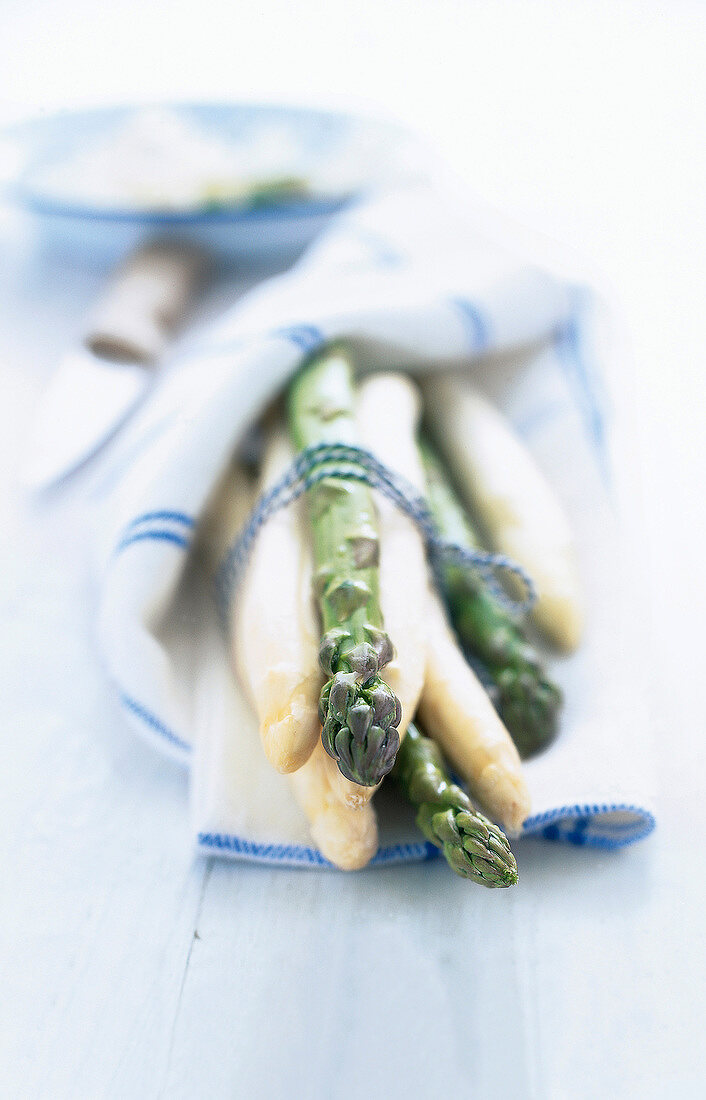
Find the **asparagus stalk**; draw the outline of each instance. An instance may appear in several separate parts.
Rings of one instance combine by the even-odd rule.
[[[505,831],[518,834],[530,811],[530,797],[517,748],[482,685],[466,660],[449,626],[440,600],[435,592],[430,592],[427,610],[427,661],[425,679],[418,714],[423,725],[434,731],[434,738],[455,770],[470,787],[472,795]]]
[[[526,569],[536,585],[537,600],[531,614],[533,620],[553,645],[565,652],[572,652],[579,643],[582,631],[583,603],[574,538],[560,503],[531,455],[500,412],[470,387],[466,380],[450,377],[435,377],[425,390],[425,414],[436,443],[454,473],[461,491],[471,505],[492,542],[493,549],[503,552]]]
[[[395,641],[395,658],[385,668],[382,677],[401,702],[402,714],[399,730],[401,740],[416,710],[423,685],[425,668],[425,625],[428,579],[428,567],[424,542],[413,522],[380,493],[376,501],[381,546],[379,583],[381,604],[386,625]],[[410,378],[402,374],[376,372],[362,382],[358,389],[357,422],[362,443],[383,463],[422,493],[424,489],[424,473],[416,442],[421,409],[421,398],[418,388]]]
[[[380,493],[375,500],[380,543],[379,586],[380,600],[385,624],[391,637],[395,638],[395,656],[381,672],[381,677],[399,700],[403,712],[398,731],[401,741],[416,710],[423,685],[426,661],[426,644],[425,622],[428,576],[426,553],[422,539],[413,522]],[[375,453],[378,459],[417,488],[420,493],[424,491],[424,474],[417,444],[417,433],[421,409],[421,398],[418,388],[407,375],[375,372],[361,382],[356,391],[356,423],[362,445]],[[337,771],[334,786],[347,805],[357,805],[373,796],[376,788],[352,784]]]
[[[458,874],[489,888],[505,888],[516,884],[518,879],[516,863],[505,834],[475,808],[464,791],[451,781],[441,754],[434,742],[419,731],[414,724],[410,724],[399,752],[393,773],[410,801],[418,807],[417,823],[426,837],[442,851],[450,867]]]
[[[529,756],[544,748],[556,735],[562,698],[560,690],[548,679],[539,655],[509,613],[477,577],[449,562],[443,568],[443,587],[452,622],[463,647],[481,661],[497,688],[497,707],[523,758]],[[478,548],[479,540],[465,511],[449,482],[440,460],[428,444],[423,441],[420,446],[426,476],[427,498],[436,524],[444,538],[468,549]]]
[[[375,786],[392,767],[399,745],[400,702],[379,675],[394,655],[393,645],[384,629],[379,599],[379,539],[372,495],[366,486],[351,480],[326,477],[308,492],[315,565],[314,586],[324,629],[318,657],[327,681],[319,698],[323,745],[346,778],[363,786]],[[293,381],[288,395],[290,431],[298,449],[322,442],[357,444],[352,367],[341,350],[332,348],[312,359]]]
[[[318,662],[319,629],[311,599],[312,562],[303,540],[304,516],[300,501],[272,516],[256,540],[244,575],[228,609],[226,628],[229,654],[234,672],[258,720],[260,737],[267,761],[280,773],[290,773],[303,766],[319,739],[318,701],[322,680]],[[200,549],[207,571],[214,576],[250,514],[256,492],[267,490],[290,464],[294,455],[283,425],[273,425],[268,433],[259,485],[255,487],[240,463],[231,467],[214,496],[201,526]]]
[[[322,679],[318,665],[318,627],[309,596],[311,583],[311,561],[302,538],[304,523],[303,511],[299,503],[280,511],[271,518],[258,537],[232,611],[230,644],[235,666],[257,713],[264,751],[271,765],[282,773],[294,772],[308,759],[319,737],[318,700]],[[294,455],[284,429],[277,427],[268,438],[259,490],[267,490],[290,464]]]
[[[355,870],[364,867],[376,853],[378,846],[377,820],[373,805],[369,802],[355,807],[342,803],[336,791],[335,782],[339,773],[335,765],[318,742],[309,758],[297,771],[290,774],[289,779],[297,801],[308,819],[312,838],[324,857],[342,870]]]

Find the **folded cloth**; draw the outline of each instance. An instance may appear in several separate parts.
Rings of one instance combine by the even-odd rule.
[[[286,864],[325,865],[285,779],[266,764],[255,725],[231,672],[209,586],[192,553],[200,521],[235,452],[256,417],[310,353],[327,341],[343,338],[353,343],[362,362],[419,373],[453,367],[470,371],[476,384],[507,413],[555,487],[576,529],[589,612],[585,643],[574,657],[556,663],[554,672],[567,697],[561,733],[554,746],[526,765],[533,810],[523,832],[580,844],[612,848],[637,840],[653,828],[648,724],[622,592],[614,508],[610,500],[606,411],[588,345],[601,319],[594,298],[500,246],[468,210],[421,187],[377,197],[349,208],[291,271],[259,285],[197,339],[171,368],[126,437],[102,482],[100,648],[129,722],[159,750],[192,768],[192,815],[197,848],[203,852]],[[419,837],[410,813],[383,791],[377,863],[428,857],[436,851]]]

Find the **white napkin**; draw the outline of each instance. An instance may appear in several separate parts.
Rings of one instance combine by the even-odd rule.
[[[203,852],[291,864],[323,864],[285,779],[267,766],[255,725],[230,671],[208,584],[189,555],[198,521],[248,426],[314,348],[335,337],[352,339],[366,363],[424,372],[450,366],[465,369],[513,421],[561,497],[577,532],[589,611],[585,643],[578,654],[553,666],[566,697],[561,733],[553,747],[526,765],[533,810],[524,831],[593,846],[616,847],[646,835],[654,827],[647,723],[629,637],[630,613],[623,606],[615,519],[609,497],[606,415],[588,348],[598,314],[592,298],[497,245],[477,224],[472,212],[421,187],[372,199],[347,211],[290,272],[261,284],[196,341],[191,351],[172,365],[155,396],[132,427],[103,482],[104,505],[99,544],[102,570],[99,639],[107,670],[131,724],[159,750],[192,767],[192,810],[196,845]],[[383,789],[380,795],[381,848],[374,862],[426,858],[435,851],[415,830],[411,813]]]

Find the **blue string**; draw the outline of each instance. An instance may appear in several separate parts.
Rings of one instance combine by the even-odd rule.
[[[505,555],[461,546],[442,537],[425,500],[410,483],[380,462],[372,453],[360,447],[339,443],[319,443],[300,452],[280,479],[261,495],[243,528],[229,549],[215,579],[218,604],[222,615],[226,621],[233,594],[240,580],[254,542],[261,529],[273,514],[292,503],[323,480],[334,479],[359,481],[380,492],[410,518],[422,536],[437,587],[443,588],[443,566],[450,563],[478,574],[494,597],[512,614],[523,614],[533,606],[536,597],[533,582],[524,569]],[[515,600],[508,596],[496,576],[500,571],[512,574],[521,581],[525,594],[523,599]]]

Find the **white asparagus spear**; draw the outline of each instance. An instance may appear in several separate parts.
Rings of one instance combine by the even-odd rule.
[[[537,601],[532,614],[536,623],[554,645],[567,652],[575,649],[580,640],[583,616],[581,590],[573,536],[562,508],[535,462],[503,416],[463,380],[448,377],[434,379],[425,390],[425,409],[437,443],[497,550],[505,553],[526,569],[536,586]]]
[[[424,543],[416,527],[391,501],[378,493],[376,500],[381,532],[381,605],[385,626],[395,646],[395,658],[383,670],[382,677],[397,696],[402,706],[402,718],[399,729],[401,739],[416,710],[424,679],[424,652],[426,597],[428,573]],[[421,493],[424,488],[424,475],[417,444],[417,434],[421,412],[421,396],[417,386],[404,374],[383,373],[371,376],[360,386],[357,410],[357,421],[363,446],[371,450],[382,463],[403,477]]]
[[[380,539],[380,601],[385,627],[395,647],[395,658],[381,671],[381,677],[401,700],[402,712],[399,733],[402,739],[416,710],[423,684],[425,667],[425,620],[428,579],[424,544],[413,523],[381,494],[376,494]],[[402,476],[419,490],[423,491],[424,475],[416,442],[416,436],[421,410],[421,396],[417,387],[407,376],[395,372],[370,375],[359,387],[356,418],[361,445],[374,452],[379,460]],[[343,801],[350,805],[358,805],[370,799],[376,788],[357,786],[338,773],[335,785]]]
[[[272,516],[256,538],[245,574],[234,597],[229,627],[232,658],[238,675],[256,713],[265,754],[275,770],[288,773],[304,764],[319,737],[318,698],[322,680],[318,664],[318,632],[311,594],[311,562],[300,531],[300,507],[296,503]],[[242,489],[242,476],[234,475],[218,504],[218,543],[223,552],[240,529],[249,512],[250,501]],[[273,434],[265,459],[261,489],[272,483],[292,459],[292,453],[283,430]]]
[[[255,543],[248,570],[236,595],[229,628],[231,648],[252,700],[254,688],[259,691],[259,702],[266,721],[271,707],[284,709],[294,698],[294,706],[284,718],[260,728],[268,757],[281,760],[284,748],[291,760],[298,739],[305,743],[313,742],[313,750],[297,771],[289,775],[294,795],[309,821],[313,840],[324,856],[341,869],[352,870],[365,866],[378,849],[377,823],[374,808],[357,800],[357,806],[344,805],[333,784],[341,777],[335,762],[327,755],[321,743],[318,716],[319,677],[317,650],[318,636],[311,599],[311,566],[297,518],[297,504],[291,507],[291,522],[280,526],[280,534],[269,549],[264,540],[268,530],[283,513],[279,513],[266,524]],[[228,474],[225,484],[220,488],[204,522],[201,544],[210,570],[215,571],[250,512],[254,495],[244,472],[238,466]],[[292,617],[283,634],[273,635],[269,655],[258,625],[278,624],[274,618],[256,620],[258,648],[246,651],[238,635],[258,608],[265,615],[278,594],[283,601],[276,605],[277,615],[284,607]],[[263,481],[273,480],[289,460],[290,452],[285,436],[279,435],[269,447]],[[258,653],[265,653],[265,659],[286,659],[273,681],[268,678],[268,666],[255,664]],[[268,577],[267,563],[272,551],[282,552],[281,566]],[[293,562],[301,561],[301,582],[280,590],[292,580]],[[306,654],[307,668],[298,667],[292,655]],[[295,632],[305,624],[305,629],[299,636],[299,649]],[[285,641],[289,643],[286,650],[276,648]],[[267,596],[261,586],[267,580]]]
[[[530,800],[518,752],[482,685],[466,661],[454,638],[438,597],[431,591],[428,598],[426,622],[427,650],[426,676],[419,708],[420,721],[427,734],[434,738],[489,815],[509,832],[518,833],[530,809]]]
[[[296,798],[310,822],[311,835],[316,845],[328,860],[343,870],[353,870],[363,868],[376,852],[378,847],[377,822],[374,807],[368,802],[355,806],[343,803],[335,786],[336,777],[340,775],[336,763],[327,754],[319,740],[306,763],[288,777]]]

